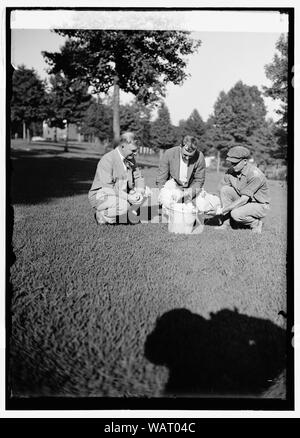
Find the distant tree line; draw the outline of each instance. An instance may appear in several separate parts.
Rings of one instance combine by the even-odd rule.
[[[223,91],[219,94],[212,113],[205,123],[196,108],[186,120],[180,120],[177,127],[172,124],[169,111],[163,99],[164,90],[159,90],[158,77],[152,78],[156,87],[156,92],[143,99],[136,93],[134,101],[125,105],[118,104],[118,117],[119,129],[134,131],[140,145],[157,151],[167,149],[179,143],[183,135],[188,134],[193,135],[199,139],[199,148],[207,155],[216,155],[220,159],[224,158],[228,149],[235,145],[243,145],[249,147],[256,162],[269,161],[279,158],[285,160],[287,156],[287,39],[282,35],[276,45],[277,52],[272,62],[265,67],[266,75],[272,84],[261,91],[255,86],[249,86],[239,80],[227,93]],[[12,133],[26,130],[29,135],[37,135],[42,121],[46,121],[49,127],[66,127],[71,123],[75,123],[86,138],[98,138],[100,142],[107,141],[113,145],[116,139],[116,108],[115,96],[100,99],[101,86],[91,95],[88,81],[82,80],[82,75],[77,78],[73,77],[79,68],[80,55],[74,62],[74,54],[69,53],[75,41],[69,39],[60,56],[47,54],[52,60],[53,67],[48,84],[40,79],[34,70],[21,66],[14,71],[12,81],[11,116],[11,127]],[[263,99],[263,95],[279,100],[282,104],[278,112],[280,118],[276,123],[271,119],[266,118],[267,110]],[[168,32],[162,40],[155,31],[149,41],[144,34],[141,40],[135,34],[130,36],[137,39],[139,44],[159,44],[162,51],[164,42],[169,41],[172,35]],[[192,51],[192,45],[185,35],[173,36],[183,51],[184,41],[188,41],[187,52]],[[73,64],[74,72],[66,74],[60,66],[60,61],[66,70],[65,61],[66,55]],[[182,70],[176,70],[174,65],[173,78],[176,84],[179,75],[183,74]],[[171,69],[168,80],[172,80]],[[86,33],[80,37],[87,38]],[[155,107],[157,110],[153,119]],[[145,74],[144,70],[138,73]],[[67,138],[65,147],[67,151]],[[142,92],[147,94],[147,89]],[[142,56],[140,52],[136,56]]]

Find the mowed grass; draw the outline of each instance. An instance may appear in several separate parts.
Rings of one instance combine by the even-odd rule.
[[[270,181],[272,208],[265,221],[262,235],[256,235],[247,230],[218,231],[207,225],[202,234],[186,236],[169,234],[165,223],[109,226],[96,226],[87,198],[87,191],[94,175],[97,160],[75,159],[57,156],[49,157],[22,152],[13,156],[12,199],[14,210],[13,250],[17,259],[11,268],[12,299],[10,359],[11,393],[15,396],[40,396],[161,397],[165,391],[191,393],[193,384],[197,394],[252,394],[262,397],[285,397],[284,371],[285,367],[284,331],[285,321],[277,312],[286,309],[286,187],[284,182]],[[207,172],[206,191],[215,192],[221,175]],[[146,183],[153,187],[156,168],[144,168]]]

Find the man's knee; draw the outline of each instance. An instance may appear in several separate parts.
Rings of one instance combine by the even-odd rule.
[[[236,192],[234,188],[228,185],[223,185],[220,190],[220,193],[221,197],[222,195],[224,196],[229,195],[236,194]]]
[[[243,218],[244,219],[240,213],[238,208],[231,210],[230,215],[233,220],[237,222],[243,222]]]
[[[121,215],[126,214],[128,212],[130,205],[125,199],[123,199],[119,198],[118,207],[118,214]]]
[[[127,213],[130,206],[130,204],[124,199],[122,199],[118,197],[110,197],[109,201],[110,202],[105,205],[101,205],[101,204],[97,207],[98,211],[102,211],[107,217],[112,218],[123,215]]]

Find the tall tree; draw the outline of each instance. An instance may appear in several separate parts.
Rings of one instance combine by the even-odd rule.
[[[259,158],[263,150],[267,152],[270,146],[271,133],[268,131],[266,121],[266,109],[260,90],[255,86],[247,86],[240,81],[227,93],[221,92],[214,107],[213,123],[215,131],[215,146],[219,156],[225,155],[229,148],[239,144],[248,147],[253,154],[255,158]]]
[[[276,48],[277,52],[273,57],[273,61],[265,66],[265,72],[266,76],[273,84],[269,87],[263,86],[265,96],[270,97],[275,100],[281,100],[281,107],[276,111],[281,117],[279,121],[280,124],[285,127],[287,126],[287,110],[288,88],[288,43],[287,36],[282,34],[276,44]]]
[[[276,111],[280,118],[276,124],[277,128],[275,131],[277,138],[277,151],[275,154],[278,158],[282,158],[286,159],[287,153],[287,132],[288,110],[288,41],[286,35],[282,34],[276,44],[276,52],[271,63],[265,66],[265,72],[266,76],[272,83],[270,87],[263,86],[265,96],[270,97],[273,99],[281,102],[280,108]]]
[[[134,132],[138,143],[142,146],[152,148],[151,135],[151,110],[154,109],[150,106],[147,106],[141,102],[136,100],[129,104],[120,106],[120,126],[123,131],[130,131]]]
[[[30,141],[32,135],[36,135],[36,130],[37,124],[41,124],[46,116],[47,110],[47,103],[45,87],[45,82],[40,79],[34,69],[29,69],[22,65],[13,72],[12,81],[12,90],[10,106],[11,108],[11,119],[12,123],[23,123],[25,130],[27,129],[29,134],[28,139]]]
[[[176,141],[176,137],[174,128],[171,123],[170,114],[167,106],[163,102],[158,111],[157,119],[152,122],[151,133],[152,140],[154,147],[159,149],[162,155],[163,151],[172,147],[175,146]]]
[[[103,92],[107,93],[110,88],[114,86],[113,101],[113,129],[115,143],[119,141],[120,134],[119,111],[119,90],[132,93],[145,103],[156,101],[161,97],[165,95],[167,83],[181,84],[187,76],[185,69],[187,62],[185,56],[194,52],[200,46],[200,42],[191,38],[189,32],[177,31],[129,31],[113,30],[109,31],[97,30],[55,30],[58,34],[69,37],[61,51],[56,53],[42,52],[50,66],[50,72],[55,73],[63,71],[68,78],[82,77],[97,92]]]
[[[112,119],[111,115],[112,111],[110,106],[102,102],[97,95],[97,99],[93,99],[90,104],[86,111],[82,121],[82,127],[81,132],[84,134],[92,135],[98,138],[100,141],[109,140],[112,138]]]
[[[216,151],[216,131],[214,121],[214,116],[210,115],[207,120],[205,124],[205,131],[201,139],[200,144],[200,148],[202,152],[206,155],[214,155]]]
[[[51,89],[48,98],[49,102],[48,121],[49,125],[53,127],[66,128],[65,151],[68,152],[68,126],[71,122],[80,126],[85,112],[90,104],[91,96],[87,91],[87,86],[78,79],[70,80],[63,75],[59,73],[50,77],[50,81]]]
[[[186,121],[184,128],[184,134],[195,136],[200,141],[205,132],[205,124],[199,113],[197,109],[194,109],[193,111]]]

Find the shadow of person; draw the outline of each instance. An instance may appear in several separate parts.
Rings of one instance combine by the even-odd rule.
[[[273,381],[285,367],[286,354],[286,340],[285,331],[267,320],[251,317],[226,309],[210,314],[211,319],[206,319],[185,309],[175,309],[166,313],[158,319],[154,331],[148,335],[145,344],[145,357],[154,364],[167,366],[169,370],[169,378],[164,393],[185,396],[194,396],[199,395],[212,397],[219,396],[257,396],[270,386]]]

